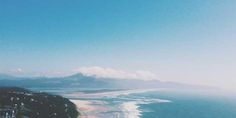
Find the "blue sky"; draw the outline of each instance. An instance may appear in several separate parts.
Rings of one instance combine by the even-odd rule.
[[[201,84],[232,88],[236,90],[234,86],[236,83],[236,58],[235,54],[236,46],[236,0],[131,0],[51,0],[47,1],[35,0],[0,0],[0,73],[13,73],[17,70],[29,75],[36,73],[65,72],[69,72],[77,68],[97,66],[103,68],[109,68],[127,71],[147,70],[155,74],[158,79],[166,81],[175,81],[187,83]]]

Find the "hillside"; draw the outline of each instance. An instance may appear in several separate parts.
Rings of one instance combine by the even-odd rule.
[[[7,118],[77,118],[79,113],[78,112],[75,105],[66,98],[57,95],[53,95],[46,93],[39,93],[30,91],[22,88],[12,87],[0,87],[0,117]]]

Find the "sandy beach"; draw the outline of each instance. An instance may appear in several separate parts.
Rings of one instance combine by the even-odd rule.
[[[79,118],[99,118],[99,115],[98,117],[99,112],[104,112],[108,110],[101,102],[95,101],[79,100],[71,100],[73,99],[69,100],[74,103],[77,107],[78,110],[81,114]]]

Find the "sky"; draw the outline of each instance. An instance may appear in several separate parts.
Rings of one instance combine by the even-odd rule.
[[[29,76],[36,75],[62,75],[74,72],[81,72],[86,74],[99,76],[125,78],[125,77],[154,79],[194,84],[216,86],[233,90],[236,90],[236,0],[69,0],[50,0],[46,1],[36,0],[0,0],[0,73]]]

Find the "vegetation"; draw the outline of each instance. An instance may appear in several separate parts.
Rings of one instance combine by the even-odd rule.
[[[67,99],[57,95],[53,95],[46,93],[38,93],[30,91],[25,89],[19,88],[15,88],[3,87],[5,88],[0,88],[0,115],[4,115],[4,113],[13,117],[20,118],[24,117],[31,118],[77,118],[79,114],[77,110],[75,105]]]

